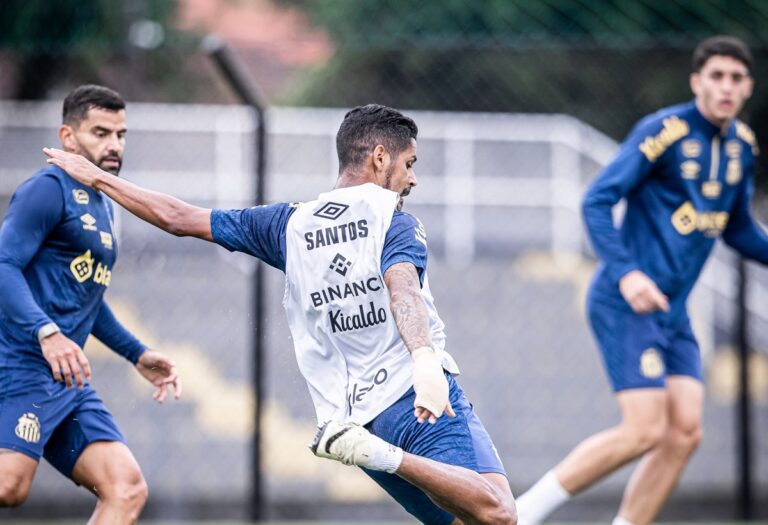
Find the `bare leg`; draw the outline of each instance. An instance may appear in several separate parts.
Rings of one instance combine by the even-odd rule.
[[[667,392],[663,389],[646,388],[622,391],[616,395],[622,414],[621,424],[587,438],[574,448],[564,460],[544,476],[517,500],[520,525],[538,525],[571,496],[585,489],[630,461],[643,454],[657,444],[665,433],[667,424]]]
[[[665,433],[667,422],[667,392],[663,389],[649,389],[626,390],[618,393],[617,397],[622,413],[622,420],[620,424],[590,437],[583,441],[554,469],[557,479],[565,490],[572,495],[578,493],[647,451],[657,444]]]
[[[128,525],[136,522],[147,498],[147,486],[136,460],[125,444],[118,442],[96,442],[87,446],[75,465],[73,475],[74,481],[91,490],[100,499],[87,525]]]
[[[448,465],[415,455],[405,453],[396,474],[424,491],[438,505],[458,518],[464,525],[477,524],[504,524],[515,525],[517,521],[514,502],[506,477],[495,473],[482,474],[460,467]]]
[[[683,376],[671,376],[667,380],[669,424],[668,430],[658,445],[645,455],[634,471],[626,488],[618,515],[636,525],[644,525],[652,523],[673,490],[685,466],[701,440],[701,420],[703,409],[704,387],[698,380]]]
[[[0,449],[0,507],[15,507],[19,506],[26,500],[38,465],[37,461],[24,454],[6,449]]]

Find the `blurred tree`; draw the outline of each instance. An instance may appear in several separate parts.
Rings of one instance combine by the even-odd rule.
[[[176,0],[147,0],[131,2],[119,2],[107,0],[4,0],[0,14],[0,50],[10,51],[15,66],[14,85],[10,96],[20,99],[43,99],[50,89],[56,85],[58,76],[76,61],[88,68],[88,64],[101,63],[109,56],[125,55],[138,50],[162,44],[164,36],[164,24],[176,7]]]
[[[337,52],[327,64],[311,72],[285,96],[284,102],[301,105],[346,107],[373,101],[401,108],[450,110],[563,113],[574,115],[620,141],[639,118],[660,108],[692,98],[688,82],[691,52],[698,41],[714,34],[731,34],[745,39],[755,55],[754,76],[759,87],[768,80],[768,1],[758,0],[600,0],[488,0],[479,3],[463,0],[277,0],[281,4],[299,7],[332,36]],[[768,97],[758,88],[746,109],[745,118],[756,130],[762,151],[768,151]],[[764,192],[768,189],[768,179],[759,180]]]
[[[331,35],[338,52],[322,69],[309,73],[305,83],[288,95],[287,102],[311,105],[347,106],[373,100],[404,108],[492,111],[565,112],[586,120],[619,140],[637,119],[654,109],[691,98],[687,78],[692,47],[702,38],[721,32],[743,37],[759,55],[755,75],[761,81],[768,63],[765,51],[768,2],[744,0],[736,10],[730,0],[520,0],[487,0],[479,3],[462,0],[387,0],[362,2],[333,0],[278,0],[302,9]],[[750,107],[762,115],[768,108],[768,100],[758,94]]]

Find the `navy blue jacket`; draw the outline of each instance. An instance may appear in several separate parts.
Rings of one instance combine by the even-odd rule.
[[[33,175],[18,187],[11,200],[0,231],[0,369],[32,369],[50,374],[50,367],[44,359],[36,333],[46,323],[55,322],[66,336],[82,347],[90,332],[113,350],[135,363],[146,347],[121,326],[102,297],[111,281],[113,268],[117,257],[117,243],[113,230],[113,210],[111,202],[103,195],[77,182],[58,167],[50,166]]]
[[[587,190],[582,207],[586,227],[596,252],[602,262],[593,284],[593,293],[616,299],[618,295],[618,280],[629,271],[639,269],[653,279],[671,301],[671,316],[685,315],[685,303],[718,237],[746,257],[768,265],[768,237],[751,215],[750,202],[753,191],[753,170],[758,149],[753,132],[746,124],[734,119],[725,132],[704,118],[692,102],[663,109],[645,118],[638,123],[621,146],[616,158],[606,167]],[[622,224],[617,230],[612,219],[612,207],[626,197],[627,208]]]

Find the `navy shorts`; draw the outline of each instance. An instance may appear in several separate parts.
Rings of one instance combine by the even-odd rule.
[[[479,473],[493,472],[507,475],[491,439],[459,385],[450,374],[446,374],[449,385],[449,395],[456,417],[441,416],[434,425],[427,423],[419,424],[413,414],[415,393],[412,388],[366,426],[369,431],[390,443],[400,447],[406,452],[443,463],[466,468]],[[394,474],[363,469],[366,473],[412,515],[423,523],[430,525],[446,525],[453,522],[454,516],[436,505],[418,488]]]
[[[18,451],[38,461],[42,456],[62,474],[71,478],[74,465],[88,444],[98,441],[125,441],[112,416],[93,388],[87,384],[82,390],[75,387],[67,389],[64,384],[55,382],[52,378],[43,380],[10,377],[5,384],[14,383],[12,392],[9,388],[0,389],[0,448]]]
[[[658,312],[642,315],[635,314],[629,307],[590,293],[587,304],[589,321],[602,355],[604,364],[614,391],[641,388],[664,388],[667,375],[683,375],[702,381],[702,370],[699,346],[686,316],[675,322],[670,322],[666,315]]]

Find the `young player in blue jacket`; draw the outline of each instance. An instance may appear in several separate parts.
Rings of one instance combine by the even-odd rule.
[[[752,56],[744,43],[734,37],[718,36],[700,42],[694,53],[690,84],[695,97],[694,101],[664,109],[641,120],[623,143],[618,154],[588,189],[582,204],[585,223],[596,252],[602,262],[592,282],[588,296],[588,316],[622,414],[620,424],[583,440],[569,455],[518,500],[520,525],[538,524],[559,505],[633,459],[642,457],[626,488],[614,525],[644,525],[652,522],[667,499],[700,440],[704,392],[699,348],[691,327],[685,303],[718,236],[744,256],[768,265],[768,237],[752,217],[749,207],[753,189],[753,169],[758,149],[752,130],[735,118],[752,92]],[[612,209],[623,197],[628,205],[623,222],[617,230],[612,222]]]
[[[181,386],[172,360],[146,347],[119,323],[102,297],[110,284],[118,249],[113,226],[113,206],[103,195],[77,182],[59,167],[49,165],[22,183],[13,195],[0,232],[0,443],[0,507],[15,507],[25,502],[41,456],[67,477],[92,491],[99,499],[89,524],[134,524],[147,498],[147,487],[139,467],[109,411],[90,384],[90,367],[82,348],[89,333],[132,363],[140,374],[157,388],[154,397],[162,403],[172,386],[178,398]],[[84,156],[115,175],[120,170],[125,142],[125,103],[117,93],[101,86],[85,85],[73,90],[65,99],[59,137],[64,149]]]

